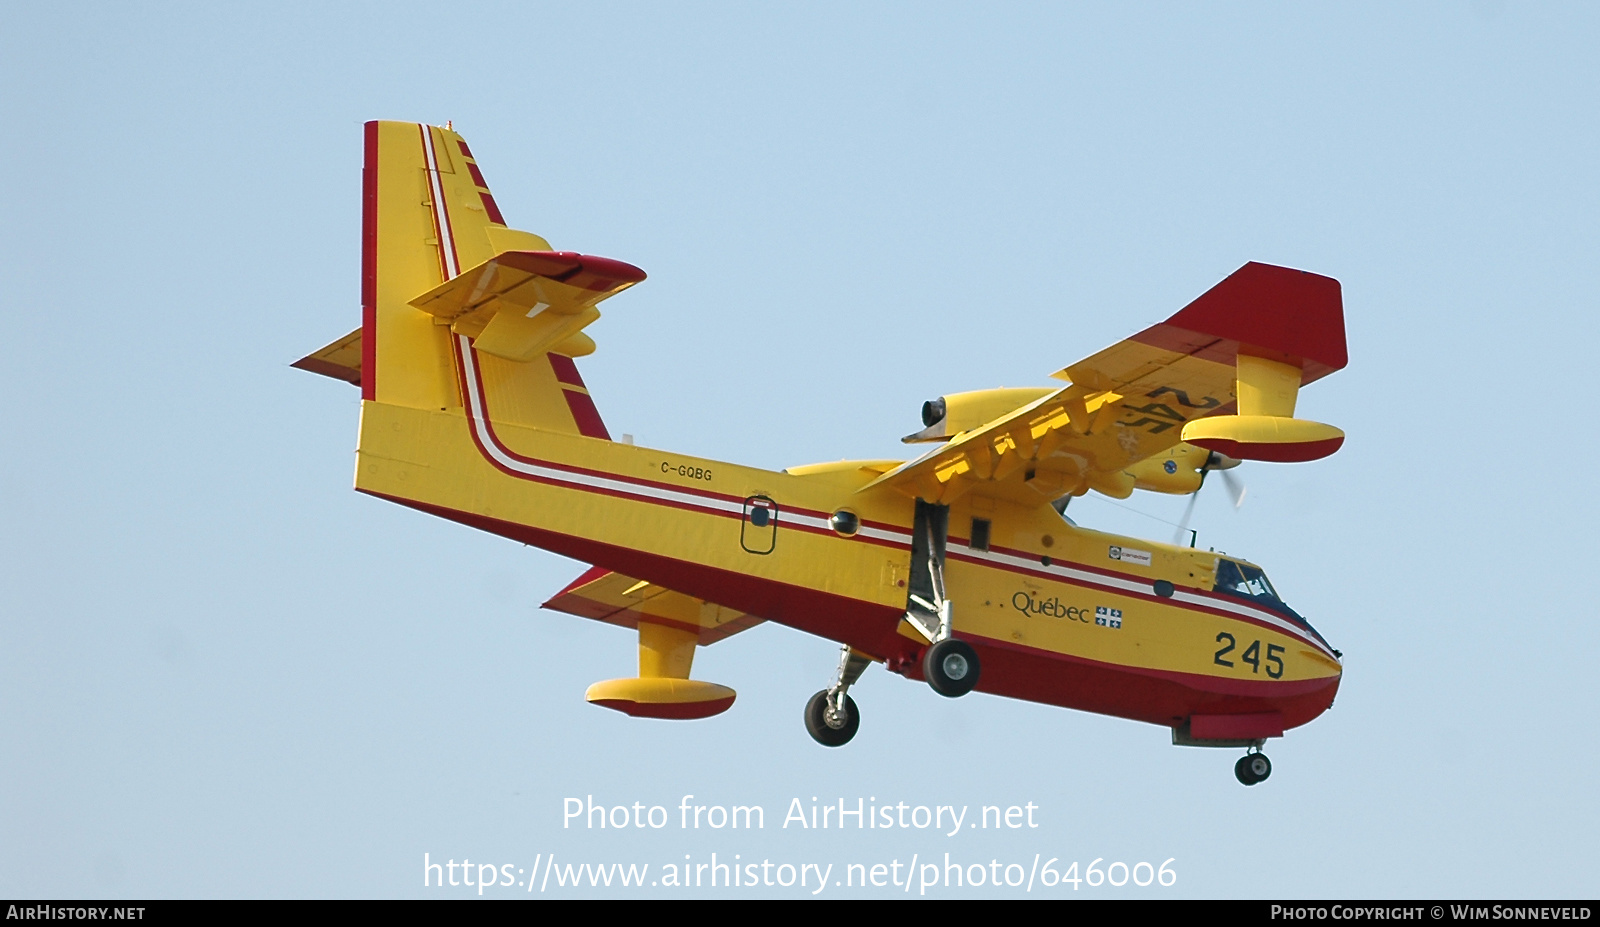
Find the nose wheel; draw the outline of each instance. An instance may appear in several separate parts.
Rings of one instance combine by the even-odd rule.
[[[853,738],[859,726],[859,711],[847,692],[871,662],[871,658],[854,650],[847,645],[842,645],[840,660],[833,685],[814,694],[805,705],[804,720],[807,731],[816,742],[827,747],[841,747]]]
[[[1247,786],[1252,786],[1267,779],[1271,773],[1271,762],[1264,753],[1255,752],[1246,755],[1238,760],[1235,766],[1235,775],[1240,783]]]
[[[859,726],[859,714],[853,699],[847,695],[843,696],[841,709],[837,710],[831,706],[830,691],[825,689],[816,693],[806,704],[804,721],[807,731],[815,741],[824,746],[833,747],[843,746],[853,738]]]

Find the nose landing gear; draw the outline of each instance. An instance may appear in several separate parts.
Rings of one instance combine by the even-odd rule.
[[[859,727],[859,714],[855,702],[847,695],[842,695],[842,710],[833,707],[829,690],[821,690],[811,697],[805,708],[805,724],[808,732],[817,743],[830,747],[842,746],[851,740]]]
[[[1252,786],[1267,779],[1271,773],[1271,762],[1264,753],[1256,752],[1251,752],[1238,760],[1235,766],[1235,775],[1240,783],[1247,786]]]
[[[871,658],[845,645],[841,647],[840,661],[833,685],[814,694],[806,704],[804,715],[806,729],[815,741],[824,746],[833,747],[842,746],[850,741],[858,729],[860,716],[855,703],[848,695],[848,691],[871,662]]]

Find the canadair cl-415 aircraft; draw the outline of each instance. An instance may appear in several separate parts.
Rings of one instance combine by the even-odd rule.
[[[769,620],[842,643],[832,682],[805,704],[805,727],[824,746],[847,744],[861,720],[849,689],[873,662],[955,698],[974,690],[1168,726],[1175,744],[1246,749],[1234,771],[1249,786],[1271,774],[1263,743],[1313,719],[1330,706],[1341,678],[1340,653],[1279,597],[1259,566],[1227,555],[1087,530],[1064,518],[1065,501],[1092,490],[1119,499],[1139,491],[1197,493],[1208,472],[1249,460],[1304,462],[1332,454],[1344,440],[1339,429],[1294,417],[1299,389],[1347,364],[1340,287],[1333,278],[1250,262],[1169,318],[1052,374],[1057,385],[954,393],[922,405],[922,428],[905,439],[932,447],[914,460],[852,460],[771,471],[614,441],[574,362],[597,347],[583,330],[600,316],[597,304],[646,279],[637,266],[553,248],[543,237],[508,227],[468,144],[449,127],[371,121],[364,128],[361,327],[294,365],[359,385],[362,396],[355,484],[359,491],[593,564],[544,606],[638,631],[638,676],[594,683],[588,701],[638,717],[705,719],[731,707],[734,690],[690,677],[695,650]]]

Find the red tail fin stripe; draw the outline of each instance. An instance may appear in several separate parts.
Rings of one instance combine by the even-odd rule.
[[[379,126],[378,121],[368,121],[364,127],[363,182],[362,207],[362,277],[361,284],[362,318],[361,381],[362,399],[375,400],[377,327],[377,205]]]
[[[573,360],[563,355],[551,353],[547,356],[558,382],[563,384],[587,388]]]
[[[492,196],[487,191],[480,191],[479,194],[483,205],[491,221],[505,227],[506,223]]]
[[[583,436],[611,440],[608,432],[591,397],[586,392],[564,389],[562,391],[574,420]]]

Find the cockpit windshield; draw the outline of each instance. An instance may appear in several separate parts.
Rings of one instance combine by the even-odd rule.
[[[1321,635],[1299,614],[1282,600],[1261,569],[1244,563],[1224,558],[1218,558],[1214,591],[1252,601],[1288,617],[1308,630],[1322,640]]]
[[[1261,569],[1250,565],[1226,559],[1218,559],[1215,591],[1251,599],[1278,610],[1294,614],[1282,600]]]

